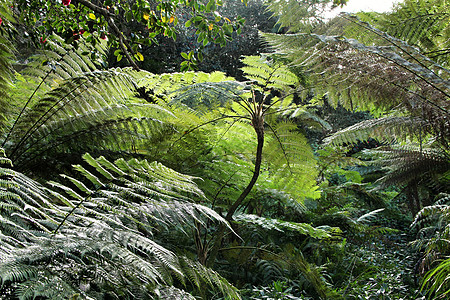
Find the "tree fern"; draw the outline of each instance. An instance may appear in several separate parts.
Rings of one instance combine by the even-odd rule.
[[[53,298],[63,295],[71,297],[77,294],[87,297],[91,296],[98,297],[95,286],[102,288],[104,292],[113,291],[123,294],[125,298],[132,299],[143,293],[157,295],[156,291],[173,285],[173,276],[182,282],[191,280],[179,257],[150,238],[156,227],[165,228],[180,226],[185,227],[193,224],[193,219],[203,223],[204,216],[214,221],[225,222],[222,218],[211,209],[187,201],[204,196],[191,177],[178,173],[159,164],[136,160],[110,162],[104,158],[95,159],[89,155],[84,155],[85,160],[90,169],[80,166],[75,167],[85,179],[81,180],[65,176],[75,187],[70,187],[54,182],[52,190],[45,188],[23,175],[3,166],[0,170],[3,175],[0,223],[1,233],[0,262],[0,276],[3,286],[13,286],[19,298],[28,299],[38,296]],[[216,288],[232,299],[239,299],[237,291],[215,273],[203,267],[201,280],[211,280],[211,288]],[[82,278],[88,285],[77,285]],[[11,163],[5,158],[4,164]]]
[[[384,182],[405,184],[415,203],[412,209],[415,213],[421,204],[414,186],[433,177],[435,182],[442,182],[442,176],[448,169],[448,131],[450,127],[448,122],[449,72],[445,67],[432,60],[418,49],[404,41],[350,15],[344,14],[311,33],[299,33],[291,35],[264,34],[270,44],[290,59],[294,65],[300,65],[310,70],[312,79],[317,86],[316,93],[325,94],[336,103],[340,103],[351,109],[370,109],[377,116],[388,111],[390,116],[362,122],[330,136],[326,141],[336,145],[351,144],[371,138],[375,138],[386,144],[412,142],[418,151],[402,151],[394,146],[383,153],[388,156],[398,155],[390,161],[389,157],[383,161],[391,166],[389,173],[383,178]],[[417,22],[412,15],[411,22]]]
[[[169,118],[173,118],[173,114],[168,110],[135,97],[138,88],[137,80],[143,76],[130,69],[97,70],[96,66],[73,48],[66,49],[54,42],[52,51],[45,51],[31,60],[28,67],[23,70],[25,77],[17,76],[16,89],[12,89],[11,93],[20,95],[15,101],[16,111],[10,111],[11,125],[2,127],[4,148],[19,170],[30,170],[37,173],[44,162],[63,166],[62,170],[66,172],[70,171],[70,163],[76,162],[81,155],[87,151],[101,153],[114,157],[125,154],[144,155],[151,155],[152,151],[146,151],[150,143],[163,140],[175,131],[173,126],[165,121]]]

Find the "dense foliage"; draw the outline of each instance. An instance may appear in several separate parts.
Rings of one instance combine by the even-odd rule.
[[[0,3],[0,299],[445,299],[450,292],[449,263],[450,138],[448,48],[450,11],[446,0],[406,0],[389,13],[344,14],[327,21],[320,13],[346,1],[267,1],[241,4],[235,1],[179,1],[15,0]]]

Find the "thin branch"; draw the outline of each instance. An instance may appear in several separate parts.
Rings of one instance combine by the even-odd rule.
[[[265,123],[274,134],[281,148],[286,161],[288,167],[291,174],[293,173],[287,155],[285,148],[278,134],[277,133],[269,123],[265,122]]]

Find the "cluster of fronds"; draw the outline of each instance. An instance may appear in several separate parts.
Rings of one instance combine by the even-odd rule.
[[[398,4],[397,9],[380,20],[380,25],[391,35],[406,41],[411,45],[419,47],[426,56],[448,67],[449,63],[450,46],[449,37],[450,32],[448,28],[450,20],[449,5],[447,1],[443,0],[407,0]]]
[[[380,148],[376,155],[382,158],[379,162],[387,167],[388,173],[380,181],[386,185],[395,184],[405,185],[413,214],[420,209],[420,201],[416,186],[421,185],[436,190],[445,191],[448,181],[445,174],[449,171],[449,155],[448,151],[450,132],[449,116],[450,112],[450,73],[446,66],[445,55],[440,56],[437,62],[427,51],[442,50],[441,55],[446,53],[448,14],[447,9],[440,11],[437,7],[447,8],[446,4],[441,1],[408,1],[403,5],[398,7],[394,12],[378,23],[376,27],[351,15],[343,14],[324,25],[315,27],[313,31],[293,27],[294,34],[263,34],[269,43],[295,65],[308,70],[315,85],[315,93],[326,96],[335,105],[340,104],[351,110],[371,110],[379,118],[362,122],[335,133],[325,141],[334,145],[352,145],[372,138],[389,147]],[[406,143],[414,144],[410,149],[395,145]],[[439,37],[431,38],[428,26],[424,22],[432,26],[433,35]],[[378,28],[391,28],[387,33]],[[388,22],[394,22],[398,26],[388,26]],[[420,47],[412,47],[409,43]]]
[[[25,176],[5,166],[11,161],[2,157],[2,194],[0,222],[1,229],[0,264],[0,278],[4,289],[11,287],[21,299],[30,299],[40,296],[49,298],[82,296],[98,298],[107,294],[123,299],[158,296],[157,291],[171,289],[171,294],[179,290],[173,287],[178,282],[180,289],[207,284],[231,299],[240,299],[237,291],[216,273],[201,266],[194,267],[195,263],[185,258],[180,258],[151,239],[152,233],[167,228],[182,228],[193,224],[195,220],[203,223],[204,217],[224,223],[222,218],[209,208],[191,202],[196,198],[204,196],[193,182],[194,178],[178,173],[159,164],[136,160],[110,162],[102,157],[95,159],[85,154],[86,167],[79,165],[75,167],[80,173],[82,179],[65,176],[72,186],[52,183],[53,189],[45,188]],[[187,293],[181,290],[177,294]]]
[[[395,38],[365,22],[360,21],[355,16],[342,15],[329,23],[326,28],[314,33],[302,33],[287,35],[264,34],[270,44],[291,59],[293,64],[307,67],[318,86],[316,93],[327,93],[330,99],[352,109],[396,109],[400,108],[403,113],[407,112],[412,117],[420,118],[430,124],[425,129],[440,139],[441,144],[448,144],[449,128],[448,120],[449,108],[449,71],[424,55],[416,48],[399,39]],[[349,33],[345,30],[350,27],[357,27],[357,34]],[[353,38],[364,34],[363,43]]]
[[[444,298],[450,291],[448,276],[450,268],[448,257],[450,250],[448,243],[450,236],[450,208],[449,204],[450,200],[450,194],[442,193],[437,196],[434,204],[425,207],[417,213],[412,226],[418,229],[418,235],[416,240],[412,244],[424,253],[419,266],[419,271],[423,274],[427,272],[424,277],[422,289],[425,289],[429,294],[439,298]]]
[[[207,130],[213,145],[210,154],[223,157],[215,160],[216,166],[211,165],[214,175],[213,181],[219,184],[217,188],[223,190],[220,186],[231,180],[226,185],[230,186],[234,178],[242,183],[242,178],[235,174],[245,172],[232,167],[229,163],[243,165],[247,165],[252,159],[255,147],[251,145],[253,139],[250,127],[243,124],[252,124],[252,119],[259,113],[263,117],[267,133],[264,160],[268,162],[268,171],[269,180],[274,183],[270,188],[278,188],[290,193],[301,202],[305,197],[318,198],[315,183],[316,170],[312,152],[304,136],[297,131],[295,125],[287,122],[277,122],[277,115],[300,116],[311,113],[301,106],[293,103],[293,94],[299,86],[299,78],[283,64],[268,56],[259,57],[249,56],[242,59],[245,66],[242,70],[249,81],[244,83],[239,83],[219,72],[209,73],[182,73],[155,75],[149,74],[140,79],[138,85],[146,90],[157,103],[168,103],[179,117],[172,122],[178,122],[191,127],[176,144],[188,139],[191,134],[201,130]],[[258,113],[255,109],[260,105],[262,110]],[[212,124],[219,124],[215,129]],[[206,175],[205,179],[210,183],[209,179]],[[219,139],[214,142],[214,137]],[[248,162],[242,161],[243,157]],[[225,172],[229,174],[219,175]]]
[[[19,170],[31,170],[39,172],[43,164],[63,165],[67,171],[71,162],[76,162],[83,153],[87,152],[108,154],[111,158],[126,154],[145,154],[146,144],[163,139],[173,133],[173,126],[165,122],[171,113],[159,106],[134,97],[136,93],[137,72],[130,69],[112,69],[101,71],[88,59],[73,49],[64,49],[55,43],[53,51],[47,51],[36,56],[24,70],[25,76],[17,76],[17,81],[11,93],[15,95],[15,107],[5,115],[11,122],[2,127],[3,146],[8,156],[12,159]]]

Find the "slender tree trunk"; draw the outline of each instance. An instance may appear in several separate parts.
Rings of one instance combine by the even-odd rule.
[[[225,218],[228,222],[231,221],[234,214],[243,201],[248,195],[257,181],[258,177],[259,177],[262,160],[262,153],[264,142],[264,120],[262,116],[255,116],[252,121],[253,126],[255,130],[257,137],[257,148],[255,162],[255,168],[253,172],[253,176],[247,186],[243,191],[238,198],[232,205],[229,209],[227,214]],[[207,260],[207,266],[210,267],[214,264],[219,250],[221,246],[224,235],[225,235],[226,227],[225,225],[221,224],[218,230],[211,250]]]

